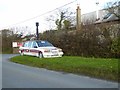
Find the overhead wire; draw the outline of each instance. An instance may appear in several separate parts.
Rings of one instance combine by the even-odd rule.
[[[21,24],[34,19],[40,17],[44,15],[52,12],[60,8],[64,7],[77,1],[78,0],[75,0],[73,1],[61,6],[54,9],[46,12],[44,13],[31,18],[18,22],[8,26],[5,26],[8,27],[16,25]],[[5,28],[6,27],[4,27],[4,28]]]

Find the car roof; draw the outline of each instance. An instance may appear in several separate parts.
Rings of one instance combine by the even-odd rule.
[[[46,40],[31,40],[27,41],[24,42],[28,42],[35,41],[37,42],[38,41],[48,41]]]

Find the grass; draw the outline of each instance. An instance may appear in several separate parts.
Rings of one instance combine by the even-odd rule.
[[[41,58],[43,59],[39,58],[30,56],[18,56],[11,58],[11,62],[12,60],[13,62],[22,64],[35,67],[44,68],[52,70],[62,71],[65,72],[78,74],[85,75],[98,78],[109,80],[116,81],[118,81],[119,77],[118,76],[118,59],[112,59],[108,58],[110,59],[102,58],[89,58],[73,56],[64,56],[61,58]]]

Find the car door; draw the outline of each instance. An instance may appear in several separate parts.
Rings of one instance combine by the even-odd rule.
[[[23,48],[23,53],[26,55],[28,55],[29,51],[28,43],[30,43],[28,41],[24,43]]]
[[[31,55],[36,56],[38,55],[38,46],[36,42],[34,40],[32,43],[31,50],[30,48]]]
[[[32,41],[29,41],[28,46],[28,55],[32,55],[31,50],[32,45]]]

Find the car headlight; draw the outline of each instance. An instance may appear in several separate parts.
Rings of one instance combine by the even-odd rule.
[[[62,52],[62,49],[57,50],[60,52]]]

